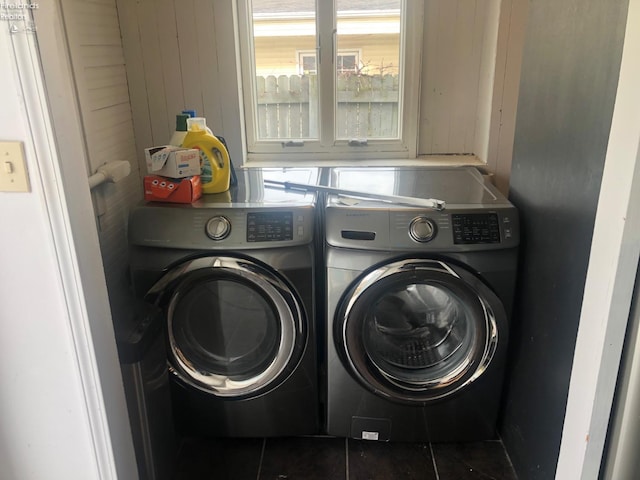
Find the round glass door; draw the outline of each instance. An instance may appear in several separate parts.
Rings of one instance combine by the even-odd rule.
[[[345,297],[334,324],[336,344],[354,375],[361,383],[379,395],[405,402],[425,402],[449,396],[473,381],[488,367],[497,347],[498,330],[495,311],[502,315],[503,310],[495,295],[475,277],[463,278],[449,266],[439,261],[421,260],[402,260],[376,269],[357,282]]]
[[[167,307],[167,330],[170,360],[173,372],[190,385],[218,396],[229,397],[243,397],[261,394],[276,386],[288,376],[298,363],[306,342],[306,331],[302,310],[291,288],[277,275],[260,264],[230,257],[204,257],[181,266],[168,274],[173,280],[164,280],[164,288],[170,291]]]

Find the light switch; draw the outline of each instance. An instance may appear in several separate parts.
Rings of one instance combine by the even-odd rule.
[[[7,192],[29,192],[30,190],[28,177],[22,142],[15,141],[11,142],[0,142],[0,191]]]

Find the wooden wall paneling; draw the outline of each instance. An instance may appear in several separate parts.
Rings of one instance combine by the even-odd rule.
[[[475,73],[474,64],[475,27],[478,8],[476,0],[457,2],[455,26],[456,32],[453,45],[453,53],[452,57],[455,61],[452,70],[452,77],[449,82],[451,91],[449,114],[447,153],[466,153],[471,151],[472,146],[466,143],[468,131],[473,130],[473,115],[475,111]]]
[[[487,152],[485,160],[489,169],[494,173],[496,169],[496,165],[497,149],[501,118],[500,105],[502,102],[507,49],[506,45],[508,41],[510,26],[508,20],[510,16],[512,8],[512,0],[501,0],[500,21],[498,26],[498,30],[496,50],[495,71],[493,86],[493,103],[490,115],[490,129],[487,148]],[[504,19],[508,21],[501,21]]]
[[[528,10],[528,0],[502,0],[503,9],[500,13],[500,28],[497,42],[496,71],[494,87],[494,105],[491,119],[488,162],[493,168],[495,185],[506,195],[507,194],[513,153],[516,114],[518,98],[522,57]]]
[[[86,70],[85,75],[87,80],[91,86],[90,88],[103,88],[111,86],[120,85],[127,86],[127,79],[125,66],[124,63],[117,65],[107,65]],[[123,61],[125,57],[121,57]]]
[[[83,22],[74,26],[74,35],[82,35],[87,33],[86,27],[91,26],[105,30],[112,30],[114,27],[117,28],[117,9],[115,3],[111,0],[86,2],[74,0],[72,1],[65,1],[67,7],[74,5],[65,12],[66,18],[70,14],[82,18]]]
[[[166,104],[168,128],[171,134],[175,129],[175,115],[186,109],[180,59],[180,53],[178,45],[178,32],[176,22],[176,8],[180,8],[180,3],[169,0],[156,0],[156,17],[158,33],[158,44],[160,53],[165,90],[164,100]],[[154,99],[159,102],[164,99]]]
[[[133,158],[121,158],[125,160],[136,160],[135,139],[132,129],[133,125],[130,119],[130,108],[128,104],[119,104],[107,109],[103,109],[93,112],[93,116],[96,124],[101,126],[86,133],[87,144],[96,145],[106,145],[118,143],[134,144],[133,148],[131,152],[127,152],[128,156],[132,154]],[[115,161],[120,159],[111,159]]]
[[[222,114],[218,90],[218,77],[217,46],[214,28],[214,10],[213,3],[209,0],[194,0],[194,9],[199,56],[202,98],[203,105],[201,114],[206,117],[208,126],[215,132],[222,132]]]
[[[129,100],[128,89],[126,83],[119,83],[96,88],[90,87],[89,107],[94,111],[122,104],[128,104]]]
[[[204,109],[202,95],[201,68],[199,50],[203,47],[198,44],[198,37],[195,18],[196,12],[194,0],[177,0],[175,3],[176,21],[178,36],[179,55],[184,93],[185,106],[189,109],[195,109],[198,115],[202,115]]]
[[[207,119],[207,125],[215,132],[222,132],[222,110],[220,106],[220,94],[218,88],[219,83],[218,74],[218,57],[217,53],[218,47],[214,27],[214,17],[213,2],[206,0],[195,0],[194,4],[196,13],[196,30],[198,34],[198,41],[200,56],[200,69],[202,77],[202,100],[203,106],[202,113]]]
[[[159,145],[163,145],[169,142],[172,131],[169,130],[168,115],[165,98],[166,92],[164,82],[162,55],[158,47],[160,35],[158,28],[158,21],[156,13],[156,2],[152,0],[138,0],[137,16],[143,59],[143,66],[145,74],[147,99],[149,107],[149,119],[151,126],[152,142],[142,148]]]
[[[84,44],[79,45],[76,54],[76,61],[80,60],[82,67],[85,68],[107,66],[115,66],[124,64],[124,58],[121,46],[115,45],[100,45],[88,43],[88,44],[82,43]],[[77,20],[82,21],[82,19]]]
[[[78,29],[77,34],[89,40],[91,44],[104,45],[117,45],[120,40],[120,30],[117,21],[117,12],[115,8],[113,14],[108,16],[115,16],[115,23],[113,24],[106,25],[93,22],[88,22],[78,25]]]
[[[116,3],[88,4],[81,2],[67,2],[66,15],[71,54],[81,110],[91,172],[107,161],[131,156],[128,151],[133,139],[126,74],[124,67],[124,58],[120,36],[112,34],[93,36],[92,29],[102,32],[112,32],[119,29]],[[112,149],[119,144],[126,145],[122,153],[103,155],[100,145],[102,133],[117,124],[120,129],[118,138],[111,137],[107,144]]]
[[[478,117],[478,94],[479,90],[480,74],[482,67],[483,58],[482,54],[484,46],[487,24],[487,13],[488,5],[490,0],[476,0],[476,5],[474,25],[473,51],[472,60],[469,66],[469,76],[472,77],[466,88],[469,88],[469,103],[467,131],[465,133],[465,153],[476,153],[476,141]]]
[[[85,115],[89,127],[86,132],[87,142],[89,146],[101,144],[126,144],[132,147],[130,152],[126,151],[120,156],[125,158],[93,158],[98,165],[111,160],[128,160],[136,167],[135,142],[127,82],[126,76],[123,65],[109,67],[99,67],[86,70],[88,97],[87,107],[92,115]]]
[[[108,162],[118,160],[126,160],[130,161],[132,155],[131,153],[135,148],[135,143],[132,138],[131,141],[107,142],[94,142],[89,144],[88,154],[93,157],[95,162],[101,165]],[[88,139],[99,137],[99,133],[88,137]]]
[[[244,113],[240,99],[241,89],[240,85],[238,52],[235,23],[237,15],[237,2],[212,2],[214,9],[214,28],[218,46],[226,46],[217,50],[217,55],[219,83],[218,88],[234,93],[223,95],[219,98],[222,115],[222,126],[220,133],[224,136],[228,146],[231,159],[236,167],[241,166],[246,156],[246,141],[244,128]],[[235,87],[228,88],[231,84]]]
[[[419,154],[479,154],[482,159],[486,159],[486,153],[478,152],[480,144],[486,150],[489,120],[481,118],[491,113],[491,92],[489,88],[493,73],[495,49],[495,31],[497,24],[490,23],[499,9],[500,0],[450,1],[433,0],[425,3],[425,24],[420,115]],[[485,138],[478,139],[480,129]]]
[[[432,153],[450,153],[449,144],[451,117],[451,104],[455,93],[452,88],[452,77],[455,71],[457,61],[453,47],[455,43],[456,36],[461,34],[456,23],[456,18],[459,2],[463,0],[455,1],[441,1],[439,7],[438,23],[437,60],[435,84],[436,94],[434,108],[434,117],[438,120],[434,123],[433,130]]]
[[[496,44],[498,36],[500,18],[501,0],[485,0],[485,5],[483,9],[486,13],[486,22],[484,38],[482,45],[481,59],[477,95],[478,103],[474,154],[483,161],[487,163],[492,111],[494,107],[493,98],[493,84],[495,80],[496,56],[497,48]]]
[[[425,29],[423,35],[424,40],[422,56],[423,57],[422,66],[421,95],[418,152],[421,156],[433,153],[433,136],[435,125],[437,118],[435,111],[437,93],[436,82],[438,42],[438,27],[439,21],[438,14],[440,2],[434,1],[425,2]]]
[[[117,184],[103,184],[92,192],[105,275],[114,322],[124,321],[130,310],[129,290],[126,283],[127,253],[126,227],[129,208],[140,200],[142,192],[136,166],[136,149],[125,62],[116,0],[93,2],[85,2],[74,0],[63,0],[62,5],[86,145],[90,174],[101,164],[114,160],[129,160],[132,164],[134,173]]]
[[[153,144],[153,138],[151,128],[149,103],[147,95],[146,77],[144,66],[145,59],[143,54],[137,15],[137,4],[128,0],[117,0],[117,6],[122,39],[131,107],[136,146],[136,154],[138,163],[135,168],[141,178],[146,172],[146,165],[144,157],[144,148]],[[134,166],[132,162],[132,171]]]

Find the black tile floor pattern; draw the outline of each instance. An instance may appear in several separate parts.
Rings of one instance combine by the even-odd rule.
[[[175,480],[390,480],[518,480],[500,440],[457,444],[401,443],[387,443],[328,437],[288,437],[263,439],[209,439],[187,438],[183,440],[178,459]]]

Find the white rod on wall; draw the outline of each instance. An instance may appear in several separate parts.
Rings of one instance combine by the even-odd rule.
[[[113,162],[108,162],[98,168],[95,174],[92,175],[88,178],[90,189],[92,189],[106,182],[116,183],[130,174],[131,169],[129,161],[111,161]]]

